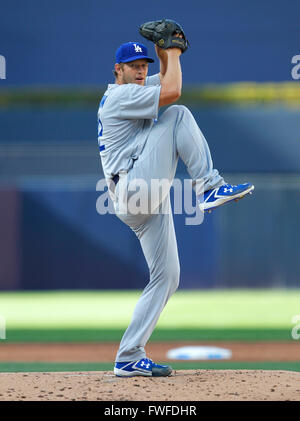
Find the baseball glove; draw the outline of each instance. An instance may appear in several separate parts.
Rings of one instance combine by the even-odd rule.
[[[180,48],[182,51],[182,53],[186,51],[189,45],[190,45],[183,30],[182,26],[173,20],[167,19],[160,20],[147,22],[143,24],[139,27],[139,32],[142,36],[151,41],[161,48],[163,49],[174,48]],[[182,38],[175,35],[178,34],[182,36]]]

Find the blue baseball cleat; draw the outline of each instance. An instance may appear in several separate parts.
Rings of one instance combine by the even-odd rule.
[[[241,199],[247,195],[247,194],[251,194],[254,189],[254,185],[247,183],[242,184],[234,185],[229,184],[225,184],[217,188],[211,189],[205,192],[203,196],[203,201],[199,205],[201,210],[205,212],[210,212],[217,207],[234,200],[237,201]]]
[[[172,371],[172,367],[165,365],[161,365],[155,364],[152,360],[147,358],[144,358],[137,361],[131,362],[116,362],[114,369],[114,374],[119,377],[147,376],[158,377],[165,377],[171,375]]]

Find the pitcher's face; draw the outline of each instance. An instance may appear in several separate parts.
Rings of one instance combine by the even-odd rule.
[[[148,73],[148,61],[144,59],[139,59],[128,63],[121,63],[124,65],[118,64],[120,63],[115,64],[115,69],[118,74],[118,78],[117,83],[121,84],[134,83],[138,84],[143,86],[145,83],[146,77]]]

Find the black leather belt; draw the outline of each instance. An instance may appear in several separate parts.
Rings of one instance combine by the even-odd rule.
[[[113,180],[115,185],[117,185],[117,184],[119,180],[119,175],[117,174],[111,179]]]

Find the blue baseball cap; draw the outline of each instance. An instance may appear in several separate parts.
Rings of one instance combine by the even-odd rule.
[[[153,63],[154,61],[153,59],[148,56],[148,52],[147,47],[140,43],[136,42],[130,42],[123,44],[117,49],[116,54],[116,63],[127,63],[136,60],[141,59],[145,59],[149,62]]]

